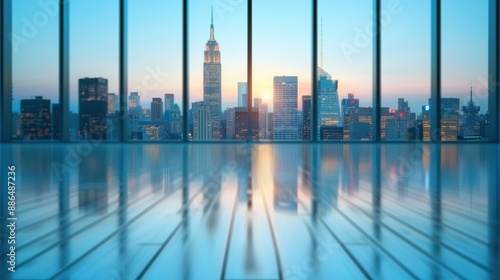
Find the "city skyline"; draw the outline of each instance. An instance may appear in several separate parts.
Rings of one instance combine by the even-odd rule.
[[[310,77],[311,64],[310,59],[310,14],[302,12],[311,8],[308,1],[300,1],[290,7],[290,20],[286,17],[278,22],[272,18],[283,1],[274,1],[270,3],[254,2],[254,15],[260,14],[254,21],[254,63],[253,97],[260,97],[272,107],[272,76],[293,75],[299,76],[299,108],[301,108],[301,96],[311,94]],[[382,47],[383,55],[382,84],[382,106],[397,108],[397,97],[405,97],[413,109],[425,105],[429,94],[430,67],[426,67],[430,52],[429,41],[430,4],[425,1],[401,1],[391,17],[391,23],[383,27]],[[167,4],[158,1],[157,5],[147,6],[131,1],[130,8],[138,8],[137,12],[129,12],[129,92],[133,91],[149,71],[159,69],[169,75],[158,84],[156,89],[140,91],[144,105],[167,92],[174,93],[179,104],[183,102],[181,94],[181,17],[175,11],[181,8],[181,1],[171,1]],[[484,81],[487,76],[486,59],[487,5],[485,0],[472,3],[457,2],[453,7],[446,0],[443,4],[443,97],[459,97],[464,104],[469,100],[468,87],[472,78],[474,86],[474,100],[485,114],[487,107]],[[214,5],[214,20],[217,26],[218,41],[224,54],[224,67],[222,71],[222,110],[237,105],[237,83],[246,81],[246,6],[243,2],[225,10],[219,5],[209,2],[190,3],[190,43],[189,47],[190,65],[190,103],[201,99],[202,93],[201,48],[206,43],[207,25],[210,21],[210,9]],[[319,1],[319,12],[322,19],[322,64],[338,83],[339,98],[345,98],[351,91],[359,97],[363,106],[371,106],[371,39],[348,63],[341,49],[343,43],[354,44],[357,32],[371,19],[371,5],[354,5],[347,2]],[[77,80],[82,77],[106,77],[109,81],[109,92],[118,92],[117,85],[118,62],[115,47],[118,41],[117,25],[112,23],[118,16],[117,6],[111,1],[100,3],[103,11],[91,11],[96,14],[105,13],[107,17],[95,23],[88,23],[85,16],[96,0],[72,3],[71,8],[72,13],[71,32],[80,36],[71,36],[71,78],[70,83],[71,93],[70,110],[77,112]],[[18,44],[19,51],[13,54],[14,94],[14,111],[19,112],[21,99],[33,96],[44,96],[57,104],[57,48],[46,48],[57,42],[57,21],[51,16],[48,22],[27,44]],[[23,6],[13,2],[13,32],[20,35],[24,26],[23,17],[29,17],[41,8],[34,1]],[[265,26],[270,24],[275,24],[280,33],[293,36],[272,38]],[[417,54],[414,58],[407,58],[408,66],[402,65],[398,62],[404,53],[400,46]],[[333,19],[325,15],[325,11],[344,10],[350,17],[340,16]],[[86,40],[91,34],[106,44],[90,47]],[[395,82],[409,80],[421,81],[422,86],[414,87],[409,84],[399,85]],[[476,20],[472,22],[462,20],[465,13]],[[391,1],[383,1],[383,8],[387,11]],[[160,17],[162,9],[168,12],[168,16]],[[413,24],[418,17],[422,26]],[[412,46],[407,45],[412,42],[421,42]],[[414,61],[426,61],[423,66],[419,63]],[[282,47],[293,44],[291,49]],[[457,63],[468,67],[456,67]],[[282,55],[277,52],[285,49]]]
[[[311,95],[299,95],[299,76],[274,76],[273,83],[272,98],[268,93],[261,97],[253,97],[250,113],[247,106],[248,87],[246,82],[239,82],[237,95],[238,107],[222,109],[222,58],[219,45],[215,38],[214,13],[212,6],[209,38],[205,45],[203,61],[203,101],[192,101],[188,117],[188,137],[192,140],[226,140],[230,139],[243,140],[311,140],[311,124],[312,100]],[[316,94],[318,103],[317,138],[323,140],[373,140],[373,108],[369,106],[360,106],[360,99],[354,99],[354,93],[349,93],[347,99],[340,100],[338,91],[339,81],[323,69],[323,22],[321,19],[321,37],[320,64],[317,68],[317,90]],[[78,130],[73,126],[73,135],[81,139],[114,139],[118,137],[114,128],[118,124],[119,108],[116,94],[109,92],[108,79],[102,77],[90,78],[79,78],[78,87]],[[165,93],[163,98],[153,96],[148,110],[142,104],[139,92],[131,92],[128,97],[127,122],[128,129],[127,140],[163,140],[182,139],[182,113],[175,99],[175,93]],[[488,121],[487,116],[481,114],[480,109],[473,100],[473,86],[471,81],[470,98],[466,106],[460,107],[460,98],[441,97],[441,137],[444,141],[469,140],[479,140],[485,137]],[[380,138],[384,140],[430,140],[430,132],[429,105],[423,105],[420,114],[413,112],[404,97],[397,97],[397,109],[386,107],[380,107]],[[38,95],[35,99],[23,99],[18,125],[12,130],[16,138],[31,139],[52,139],[51,126],[54,136],[58,134],[55,121],[51,123],[50,101]],[[58,115],[58,104],[54,103],[52,114]],[[271,98],[273,111],[269,112],[269,103]],[[299,98],[304,102],[299,105]]]

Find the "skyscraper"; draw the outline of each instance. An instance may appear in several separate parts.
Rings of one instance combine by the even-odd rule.
[[[251,136],[252,140],[257,140],[259,136],[259,115],[258,108],[253,107],[249,118],[248,116],[247,107],[236,107],[235,110],[235,122],[234,120],[235,126],[234,130],[235,132],[235,140],[247,140],[249,135],[248,136],[249,123],[247,122],[251,121],[251,130],[252,128]]]
[[[27,99],[21,100],[21,137],[27,139],[52,139],[51,130],[51,125],[50,103],[51,103],[49,99],[45,99],[41,96],[37,96],[33,99]]]
[[[193,117],[193,136],[194,140],[212,140],[213,132],[212,133],[211,120],[212,120],[211,116],[210,107],[208,103],[204,101],[196,102],[192,103]]]
[[[129,96],[129,102],[128,107],[129,105],[129,111],[131,111],[135,109],[138,109],[139,112],[143,110],[142,109],[140,103],[140,96],[138,92],[131,92]]]
[[[162,121],[163,119],[163,102],[161,98],[153,98],[151,104],[151,121]]]
[[[245,82],[238,82],[238,107],[247,107],[247,83]]]
[[[332,80],[331,75],[326,72],[322,68],[318,67],[318,108],[319,126],[342,126],[342,121],[340,111],[340,107],[338,93],[338,80]],[[318,128],[318,133],[320,132],[320,128]]]
[[[129,96],[128,107],[128,123],[130,135],[130,139],[135,140],[142,140],[143,138],[142,133],[139,126],[139,120],[142,119],[142,107],[140,104],[140,97],[138,92],[131,92]]]
[[[274,140],[298,140],[298,127],[297,102],[298,91],[297,87],[298,83],[298,76],[275,76],[273,84],[274,92]]]
[[[231,140],[235,139],[235,108],[229,108],[225,110],[226,130],[226,140]]]
[[[312,102],[311,95],[306,95],[302,96],[302,112],[303,110],[302,117],[303,121],[302,138],[304,140],[310,140],[311,138],[311,130],[312,110]]]
[[[355,113],[357,108],[359,108],[359,99],[355,99],[353,93],[348,93],[348,98],[346,99],[342,99],[342,114],[343,122],[344,140],[346,140],[350,139],[350,125],[355,122],[354,121]]]
[[[259,139],[268,139],[268,128],[269,124],[268,119],[268,104],[266,103],[261,103],[258,108],[259,114]]]
[[[80,115],[79,129],[80,137],[94,139],[107,139],[107,123],[106,118],[108,110],[108,80],[100,77],[96,78],[89,78],[85,78],[79,79],[79,117]]]
[[[165,107],[164,110],[172,110],[175,103],[174,102],[174,94],[172,93],[168,93],[164,95],[164,103]]]
[[[355,109],[359,107],[359,99],[355,99],[354,97],[354,93],[348,93],[348,98],[346,99],[342,99],[342,112],[343,122],[344,126],[349,125],[349,124],[354,122],[354,115]]]
[[[463,123],[461,129],[461,135],[462,139],[472,140],[473,139],[478,139],[480,136],[480,131],[481,123],[480,116],[479,111],[480,113],[480,107],[475,105],[474,101],[472,99],[472,87],[471,85],[470,98],[467,106],[462,106],[463,118]]]
[[[213,8],[212,13],[210,31],[210,37],[205,47],[204,55],[203,76],[204,96],[204,100],[209,107],[211,119],[210,122],[210,128],[212,132],[212,136],[211,139],[216,140],[221,139],[220,119],[221,115],[221,58],[218,44],[215,40],[214,36],[213,13]]]
[[[182,116],[178,104],[174,104],[171,108],[171,109],[165,111],[164,115],[165,129],[167,131],[168,135],[167,139],[182,139]]]
[[[441,98],[441,141],[456,141],[458,137],[460,116],[460,98]]]
[[[274,112],[269,112],[268,115],[268,139],[270,140],[274,140]]]
[[[108,93],[108,108],[107,115],[113,115],[116,113],[118,97],[115,93]]]
[[[59,139],[60,137],[60,107],[58,103],[54,103],[53,105],[52,103],[52,134],[53,139]]]

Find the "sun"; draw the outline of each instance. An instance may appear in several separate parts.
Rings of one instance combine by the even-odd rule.
[[[263,96],[263,100],[268,101],[271,99],[271,93],[268,91],[264,91],[262,95]]]

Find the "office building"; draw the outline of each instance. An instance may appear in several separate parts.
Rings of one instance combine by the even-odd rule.
[[[463,140],[476,140],[481,138],[481,125],[480,106],[476,106],[472,98],[472,88],[471,86],[470,95],[470,99],[466,106],[462,106],[463,118],[462,120],[461,131],[460,133]]]
[[[158,121],[162,121],[163,119],[163,112],[164,114],[163,106],[163,102],[161,98],[153,98],[151,104],[151,121],[155,122]]]
[[[99,139],[103,140],[107,139],[107,119],[106,121],[108,110],[108,80],[104,78],[99,77],[95,78],[85,78],[79,79],[79,114],[80,118],[79,123],[79,137],[85,139]]]
[[[312,102],[311,95],[305,95],[303,96],[302,97],[302,126],[303,124],[302,133],[302,139],[305,140],[309,140],[311,139],[311,135],[312,107]]]
[[[51,102],[49,99],[45,99],[41,96],[37,96],[33,99],[25,99],[21,100],[21,113],[20,117],[21,123],[21,131],[20,136],[24,139],[52,139],[51,128],[52,125],[51,120],[51,114],[50,112]]]
[[[318,126],[342,126],[342,119],[340,109],[339,99],[338,94],[338,80],[332,80],[331,75],[329,74],[320,67],[318,67],[318,80],[317,84],[318,108]],[[317,132],[320,133],[319,127]]]
[[[246,107],[235,107],[235,140],[245,140],[249,139],[249,129],[251,129],[251,140],[259,140],[259,113],[258,108],[253,107],[250,116],[248,116],[248,112]]]
[[[168,93],[164,95],[164,103],[165,107],[164,110],[172,110],[175,103],[174,100],[174,94],[172,93]]]
[[[273,81],[274,89],[274,140],[298,140],[298,118],[297,114],[298,82],[298,76],[276,76]]]
[[[206,101],[196,102],[192,103],[193,117],[193,140],[212,140],[213,133],[211,123],[212,125],[211,110],[210,106]]]
[[[210,127],[206,127],[206,131],[211,130],[212,133],[211,140],[221,140],[220,119],[222,110],[221,107],[221,56],[218,43],[215,39],[214,33],[213,16],[213,10],[212,13],[212,17],[210,29],[210,37],[205,46],[204,54],[203,73],[203,90],[204,100],[210,108]]]
[[[235,138],[235,108],[227,108],[224,113],[225,117],[226,125],[226,140],[234,140]]]

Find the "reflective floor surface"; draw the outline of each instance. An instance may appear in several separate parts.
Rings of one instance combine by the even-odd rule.
[[[0,279],[330,279],[500,279],[499,145],[493,144],[245,144],[113,144],[81,142],[73,144],[10,144],[1,146],[2,214],[2,265]],[[9,272],[6,253],[10,248],[6,241],[11,233],[4,225],[7,221],[7,168],[10,164],[15,166],[16,186],[15,273]]]

